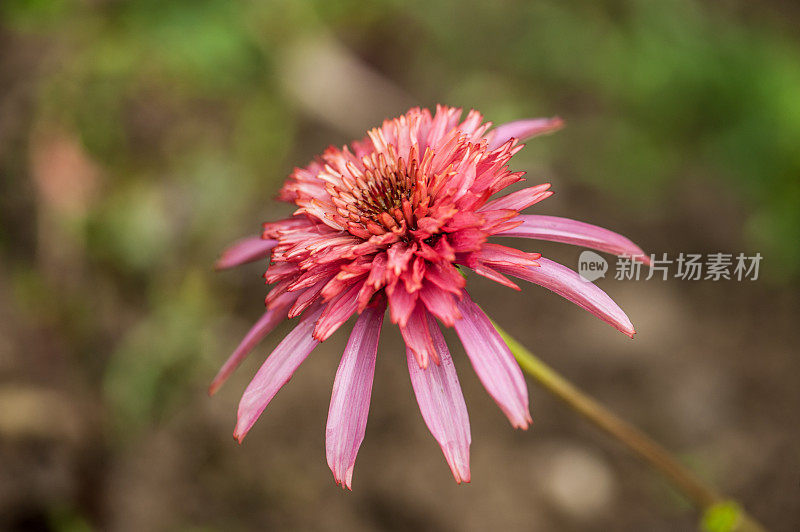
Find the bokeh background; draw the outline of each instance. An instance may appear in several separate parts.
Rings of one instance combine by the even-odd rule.
[[[686,502],[615,443],[531,383],[533,428],[515,433],[478,383],[457,342],[451,342],[472,421],[473,483],[458,487],[419,415],[407,377],[399,335],[388,326],[381,344],[368,431],[355,472],[353,494],[335,487],[324,458],[324,428],[333,377],[346,336],[342,331],[317,349],[239,447],[231,438],[238,396],[264,357],[288,329],[288,324],[269,337],[215,398],[206,397],[206,384],[263,308],[262,264],[216,275],[211,267],[221,247],[292,210],[273,199],[285,175],[331,143],[340,145],[413,105],[448,104],[480,109],[494,123],[522,117],[561,115],[569,126],[559,134],[533,140],[514,160],[533,182],[551,181],[557,195],[536,207],[538,213],[569,216],[618,230],[654,253],[761,253],[764,257],[757,282],[598,281],[630,315],[639,333],[633,341],[549,292],[529,286],[520,294],[471,278],[476,298],[505,328],[575,382],[655,437],[774,530],[800,530],[800,398],[797,324],[800,320],[800,7],[786,0],[449,1],[3,0],[0,4],[0,528],[14,530],[692,530],[698,516]],[[576,266],[579,249],[529,242],[525,246]]]

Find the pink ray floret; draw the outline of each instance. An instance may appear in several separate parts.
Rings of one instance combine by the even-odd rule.
[[[512,277],[538,284],[575,303],[631,337],[635,333],[629,318],[603,290],[581,280],[574,271],[544,258],[490,241],[494,237],[519,237],[567,243],[648,261],[640,248],[621,235],[596,226],[562,218],[520,213],[553,195],[548,183],[525,187],[503,195],[504,189],[523,180],[524,173],[509,170],[510,159],[524,146],[518,141],[555,131],[564,125],[560,118],[521,120],[493,127],[474,109],[462,118],[462,110],[438,105],[434,113],[418,107],[369,131],[365,137],[341,148],[330,147],[305,167],[293,170],[278,197],[297,206],[292,217],[264,224],[261,238],[245,238],[227,249],[215,266],[220,270],[259,259],[269,263],[263,278],[273,287],[266,296],[267,311],[245,337],[216,376],[209,390],[213,394],[252,349],[283,319],[299,317],[299,323],[268,356],[241,398],[234,436],[241,441],[282,386],[318,344],[328,338],[354,315],[358,316],[341,359],[335,379],[326,428],[326,457],[337,483],[350,490],[356,457],[365,434],[380,332],[386,310],[406,343],[409,374],[424,422],[440,446],[456,482],[470,482],[469,451],[471,440],[469,419],[453,361],[438,324],[454,328],[479,379],[514,427],[524,429],[531,424],[528,393],[521,369],[487,316],[467,293],[463,267],[510,288],[519,289]]]
[[[334,475],[335,480],[345,488],[351,489],[352,476],[357,453],[364,437],[369,409],[378,343],[385,310],[383,306],[374,306],[367,309],[361,314],[354,327],[347,345],[341,359],[334,383],[326,428],[326,452],[328,464]]]
[[[271,250],[278,242],[270,239],[263,239],[257,236],[245,238],[235,243],[226,249],[215,264],[215,269],[222,270],[232,268],[245,263],[267,258]]]

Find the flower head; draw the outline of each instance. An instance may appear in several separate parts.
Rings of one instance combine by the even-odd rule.
[[[234,436],[241,441],[268,404],[308,355],[353,315],[358,314],[335,378],[326,431],[327,460],[337,482],[350,488],[355,458],[365,432],[379,335],[387,305],[391,321],[398,326],[406,344],[409,373],[424,421],[440,445],[457,482],[469,482],[470,425],[455,368],[438,324],[454,327],[481,382],[514,427],[526,429],[530,422],[527,390],[520,367],[484,312],[470,299],[459,266],[519,291],[511,276],[539,284],[576,303],[631,337],[635,332],[625,313],[601,290],[571,270],[536,254],[490,242],[494,236],[531,238],[576,244],[611,253],[644,256],[641,250],[629,240],[606,229],[562,218],[519,213],[553,194],[545,183],[493,198],[508,186],[523,180],[523,172],[511,172],[507,163],[523,147],[518,141],[562,127],[559,118],[515,121],[492,129],[479,112],[471,110],[462,121],[460,109],[438,106],[435,113],[418,107],[369,131],[365,138],[341,149],[331,147],[305,168],[296,168],[280,191],[280,198],[299,207],[290,218],[265,224],[262,236],[241,240],[226,251],[216,265],[219,269],[270,257],[264,279],[273,286],[266,298],[266,311],[224,365],[210,387],[212,394],[259,341],[286,317],[301,319],[266,360],[242,396]]]

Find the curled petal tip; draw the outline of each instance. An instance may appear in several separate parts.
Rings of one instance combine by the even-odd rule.
[[[340,474],[341,470],[335,467],[333,471],[334,479],[335,483],[343,489],[343,491],[348,491],[352,492],[352,479],[354,467],[350,465],[347,469],[343,475]]]
[[[242,444],[245,437],[249,432],[249,428],[243,427],[241,422],[238,422],[235,430],[233,435],[238,444]]]
[[[468,471],[466,475],[467,476],[462,476],[459,472],[454,472],[454,478],[457,484],[468,483],[470,483],[470,477]]]
[[[471,478],[468,453],[465,457],[464,455],[458,456],[449,451],[453,451],[458,452],[458,449],[447,449],[447,445],[443,447],[449,465],[454,478],[457,484],[466,483],[470,483]]]
[[[531,417],[528,415],[526,419],[520,421],[520,420],[517,421],[511,424],[513,428],[525,431],[529,428],[532,421]]]
[[[618,330],[630,338],[633,339],[636,332],[632,324],[628,318],[626,323],[622,322],[615,324],[611,324]],[[625,314],[625,319],[627,317]]]
[[[334,477],[334,478],[336,485],[340,487],[343,491],[348,492],[352,492],[352,488],[349,482],[348,483],[345,479],[341,479]]]

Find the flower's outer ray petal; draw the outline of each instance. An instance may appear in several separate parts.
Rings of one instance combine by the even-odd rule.
[[[582,222],[560,217],[540,215],[520,215],[515,219],[522,221],[521,225],[497,235],[498,236],[520,237],[551,241],[581,246],[617,255],[624,255],[636,258],[645,264],[649,264],[650,260],[643,250],[626,237],[604,228]]]
[[[457,303],[462,319],[456,322],[455,329],[479,378],[487,391],[506,415],[514,427],[526,429],[531,421],[527,389],[522,372],[508,347],[494,328],[489,319],[471,299],[465,291],[463,297]]]
[[[285,305],[266,311],[247,333],[240,343],[220,369],[209,387],[208,394],[213,395],[257,344],[279,324],[286,318],[287,306]]]
[[[254,261],[268,257],[271,250],[279,243],[275,240],[269,239],[263,239],[260,237],[247,237],[236,242],[224,250],[220,257],[215,264],[215,270],[222,270],[232,268],[248,262]]]
[[[468,414],[454,364],[441,332],[435,320],[428,314],[428,323],[440,363],[439,365],[431,365],[426,369],[420,368],[412,351],[407,348],[407,363],[412,384],[422,416],[428,428],[441,447],[444,455],[457,483],[470,482],[469,453],[471,438]]]
[[[632,338],[635,333],[634,327],[624,311],[602,290],[594,284],[583,280],[578,273],[560,264],[545,258],[539,258],[539,267],[509,266],[500,265],[494,266],[501,272],[524,279],[549,289],[588,311]]]
[[[486,135],[489,140],[488,149],[493,150],[501,146],[511,138],[515,138],[521,141],[539,135],[553,132],[563,127],[564,121],[558,117],[551,118],[526,119],[509,122],[498,126]]]
[[[378,342],[386,306],[383,302],[380,306],[370,306],[362,313],[356,322],[341,359],[334,383],[326,427],[326,453],[327,461],[337,483],[351,490],[352,475],[357,454],[365,434],[372,388]]]
[[[315,324],[323,309],[319,308],[301,321],[281,342],[267,358],[246,389],[239,403],[237,424],[234,433],[234,437],[241,442],[270,401],[285,383],[290,379],[294,372],[311,352],[320,343],[312,335]]]

